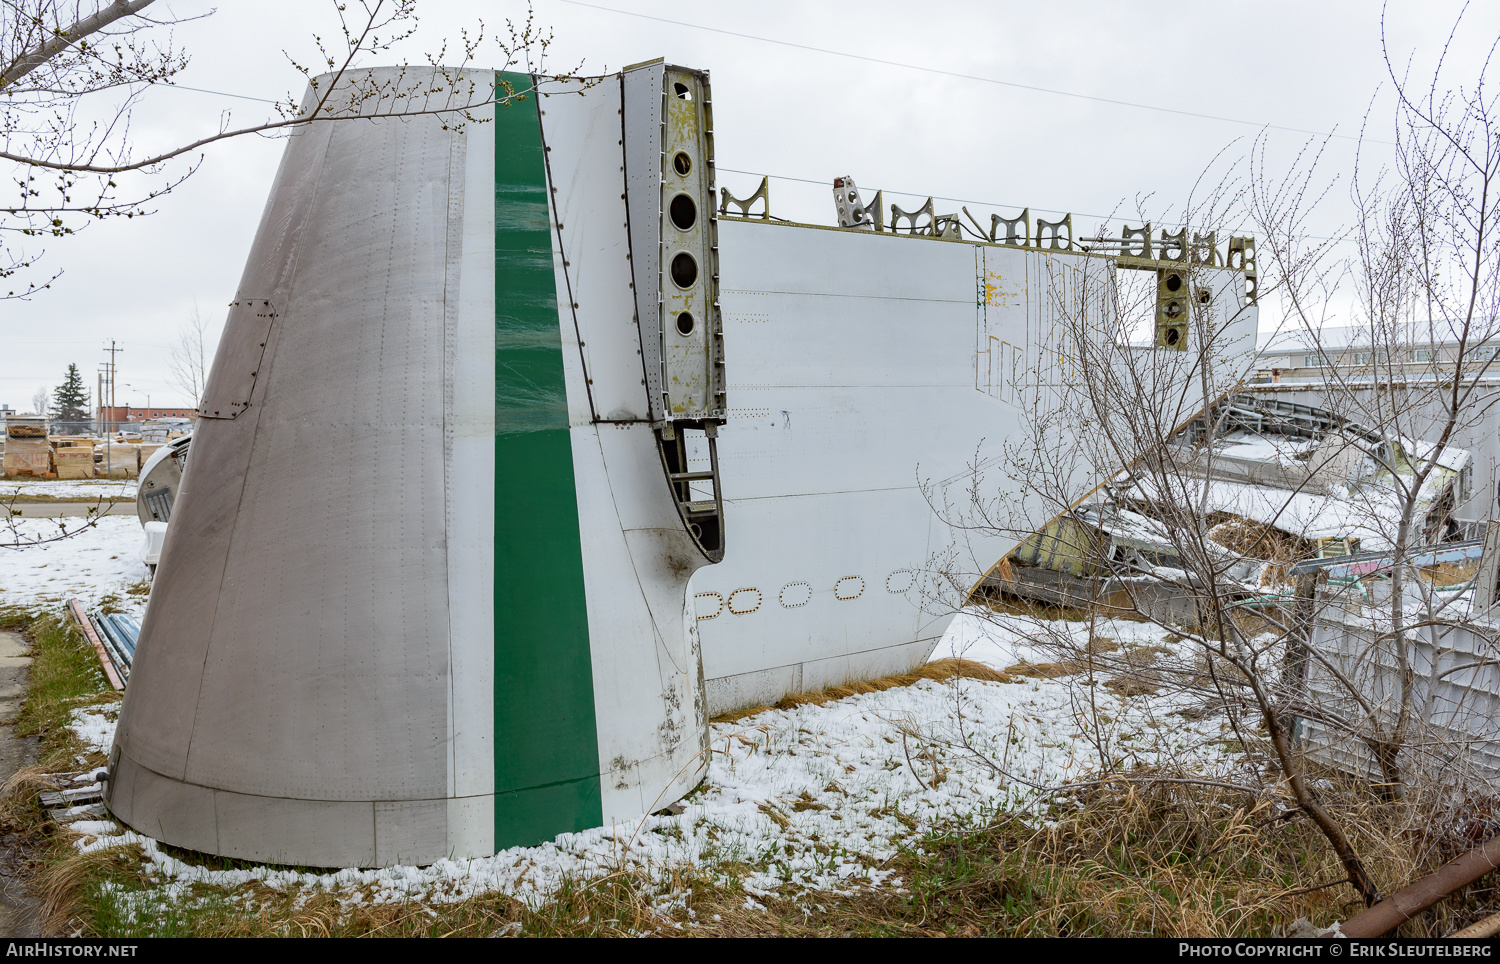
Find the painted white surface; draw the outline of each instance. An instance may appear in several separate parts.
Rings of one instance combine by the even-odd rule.
[[[997,469],[1008,445],[1025,444],[1032,420],[1071,404],[1066,388],[1071,376],[1059,307],[1077,299],[1099,315],[1101,333],[1113,323],[1109,301],[1081,287],[1108,270],[1108,260],[1086,256],[721,218],[721,272],[730,419],[718,444],[726,515],[725,560],[693,578],[712,714],[730,710],[750,693],[775,698],[776,679],[806,689],[908,669],[928,654],[915,640],[938,638],[968,589],[1017,542],[1056,514],[1052,505]],[[1160,376],[1178,388],[1184,418],[1199,406],[1191,351],[1163,353]],[[1076,499],[1118,467],[1077,463],[1059,468]],[[974,515],[968,491],[976,464],[984,473],[991,513],[981,528],[962,528]],[[1245,313],[1225,354],[1246,356],[1253,347],[1254,312]],[[806,585],[805,605],[786,605],[784,592]],[[906,581],[914,573],[909,589],[887,592],[888,580]]]
[[[447,347],[445,366],[451,372],[445,431],[448,449],[444,483],[445,489],[450,636],[449,711],[448,838],[455,852],[482,853],[493,847],[494,731],[494,557],[495,406],[494,133],[491,124],[471,124],[465,131],[461,182],[449,186],[462,192],[462,220],[455,310],[445,328]],[[492,119],[494,108],[490,105],[480,117]]]
[[[697,782],[707,763],[703,749],[704,721],[697,663],[685,614],[687,578],[705,561],[685,532],[671,495],[652,430],[645,420],[612,425],[595,419],[641,419],[647,414],[626,220],[619,85],[605,81],[581,97],[561,92],[542,99],[543,134],[548,150],[554,211],[554,261],[581,539],[605,822],[629,820],[670,803]],[[656,217],[653,212],[637,210],[631,216]]]

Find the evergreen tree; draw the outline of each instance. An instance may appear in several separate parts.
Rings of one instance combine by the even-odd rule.
[[[72,422],[86,422],[92,419],[89,394],[86,390],[81,376],[75,364],[70,364],[64,382],[53,391],[53,403],[50,416],[53,420]]]

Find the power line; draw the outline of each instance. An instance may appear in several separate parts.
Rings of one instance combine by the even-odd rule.
[[[1073,210],[1040,208],[1026,205],[1003,202],[935,195],[917,192],[908,192],[881,187],[886,193],[915,198],[931,197],[935,200],[940,200],[963,204],[972,204],[990,207],[1021,209],[1026,208],[1036,212],[1059,214],[1072,214],[1086,218],[1095,218],[1105,221],[1117,220],[1126,221],[1127,217],[1121,214],[1106,215]],[[831,189],[833,180],[820,180],[734,169],[716,165],[716,170],[755,177],[765,176],[775,179],[816,185]]]
[[[914,64],[905,63],[871,56],[787,41],[604,6],[579,0],[556,0],[562,3],[770,44],[866,62],[966,80],[1113,105],[1280,131],[1353,140],[1361,139],[1350,135],[1296,128],[1091,95]],[[1390,142],[1365,139],[1370,143],[1390,144]]]
[[[186,86],[173,83],[159,85],[173,89],[192,91],[239,99],[275,105],[281,102],[251,96]]]
[[[1029,206],[1018,204],[934,195],[918,192],[907,192],[889,188],[880,188],[888,193],[909,197],[918,198],[931,196],[936,200],[951,201],[957,203],[983,205],[990,207],[1024,208]],[[774,179],[811,184],[832,189],[832,179],[820,180],[728,168],[717,164],[715,170],[757,177],[768,176]],[[1035,211],[1058,214],[1074,213],[1082,217],[1094,217],[1108,220],[1114,217],[1083,212],[1035,207]]]
[[[564,3],[653,20],[774,44],[888,65],[1054,94],[1195,117],[1263,127],[1270,129],[1352,139],[1347,135],[1329,134],[1273,125],[1257,125],[1253,122],[1132,103],[1020,84],[874,58],[708,27],[585,3],[580,0],[558,0]],[[886,188],[890,193],[910,197],[932,197],[937,200],[997,207],[1025,208],[1029,205],[908,192]],[[751,176],[768,176],[776,179],[829,187],[832,181],[771,174],[735,169],[719,166],[717,170]],[[166,86],[172,89],[185,90],[273,104],[280,102],[238,94],[172,84]],[[1035,211],[1057,214],[1074,214],[1108,221],[1123,216],[1035,207]]]
[[[1353,135],[1311,130],[1141,103],[1004,80],[808,45],[609,7],[577,0],[556,0],[561,3],[775,45],[948,77],[1118,106],[1127,107],[1271,130],[1350,140],[1362,140]],[[233,93],[175,84],[163,84],[164,87],[277,105],[280,101]],[[1365,142],[1391,146],[1392,142],[1364,137]]]

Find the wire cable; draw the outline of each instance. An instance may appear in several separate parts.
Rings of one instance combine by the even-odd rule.
[[[1022,83],[903,62],[782,40],[609,7],[580,0],[556,0],[561,3],[765,43],[882,65],[971,81],[1107,104],[1279,131],[1350,140],[1361,140],[1358,136],[1290,127],[1098,96]],[[1366,142],[1385,144],[1392,143],[1365,138]]]

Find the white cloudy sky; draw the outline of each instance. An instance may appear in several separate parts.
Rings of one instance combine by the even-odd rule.
[[[1078,2],[756,3],[601,0],[594,6],[560,0],[535,0],[535,18],[555,31],[554,64],[600,72],[659,56],[712,71],[720,182],[743,195],[759,180],[724,168],[823,182],[848,173],[868,192],[884,187],[890,201],[919,201],[928,194],[964,199],[980,221],[1008,206],[1077,211],[1086,232],[1111,212],[1147,211],[1160,220],[1181,209],[1191,191],[1233,169],[1263,132],[1272,170],[1291,164],[1308,137],[1259,125],[1355,135],[1368,113],[1374,141],[1391,139],[1392,97],[1381,47],[1381,11],[1377,3],[1268,0],[1252,4]],[[78,364],[91,388],[110,338],[120,343],[120,403],[164,405],[184,401],[170,383],[166,355],[195,305],[217,329],[232,298],[283,144],[254,137],[214,145],[187,184],[152,204],[151,218],[93,223],[78,236],[48,245],[44,266],[64,273],[50,289],[24,302],[0,301],[0,402],[26,410],[37,387],[55,385],[70,362]],[[176,81],[186,87],[265,99],[302,92],[282,52],[309,59],[314,35],[335,30],[331,4],[305,0],[157,1],[178,17],[213,14],[172,28],[175,40],[193,59]],[[183,143],[214,129],[227,110],[236,126],[265,117],[267,106],[214,93],[160,89],[145,95],[132,121],[141,150]],[[1462,4],[1444,0],[1396,0],[1384,13],[1386,39],[1399,62],[1426,81]],[[421,30],[402,52],[413,61],[482,19],[490,32],[526,15],[525,0],[420,0]],[[1500,29],[1500,5],[1476,5],[1466,13],[1448,62],[1451,84],[1470,84]],[[1339,179],[1311,230],[1328,234],[1351,217],[1346,192],[1356,153],[1353,139],[1328,141],[1322,169]],[[827,223],[834,218],[827,187],[782,179],[772,183],[776,214]],[[952,73],[1249,122],[1232,123],[955,77]],[[1365,163],[1372,169],[1389,159],[1386,144],[1366,144]],[[498,66],[493,46],[481,51],[479,66]]]

